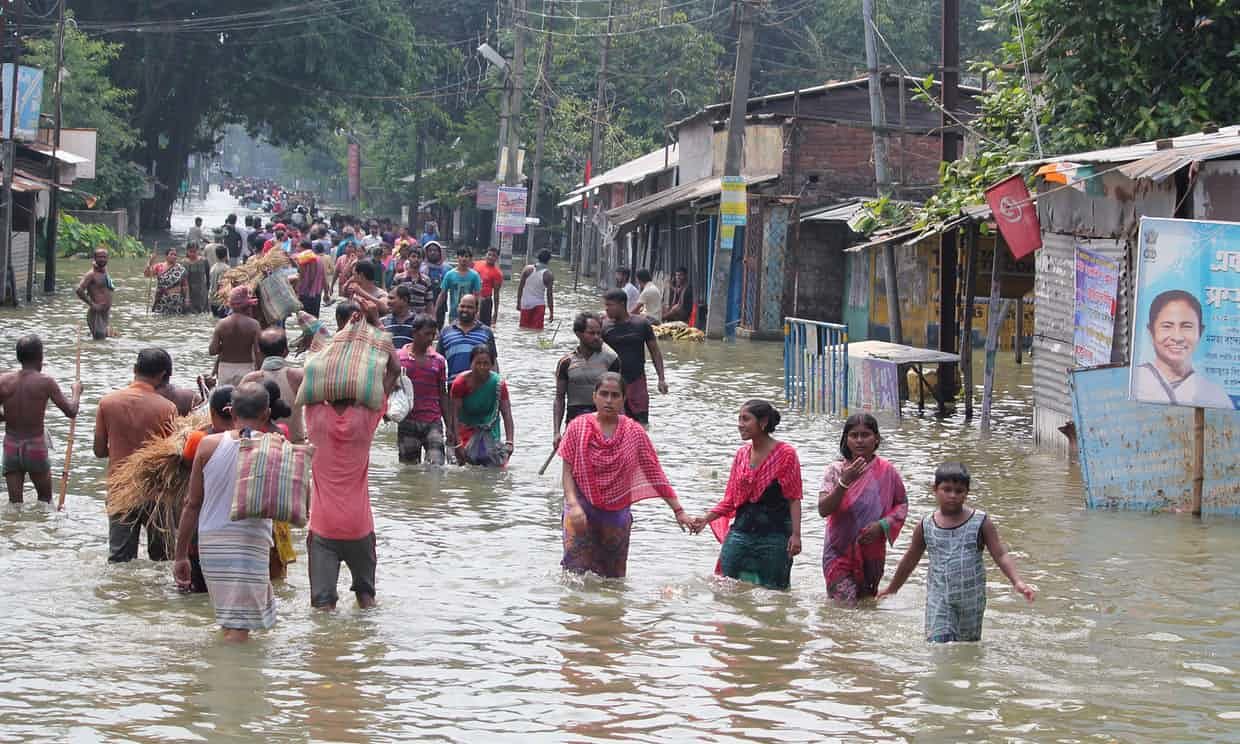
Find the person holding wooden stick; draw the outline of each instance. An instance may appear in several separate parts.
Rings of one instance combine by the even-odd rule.
[[[28,473],[39,500],[50,504],[52,495],[51,469],[48,457],[48,439],[45,430],[45,414],[48,401],[52,402],[70,419],[77,418],[82,388],[80,381],[73,383],[71,401],[65,397],[55,379],[43,372],[43,344],[38,335],[30,334],[21,337],[16,344],[16,357],[22,369],[0,376],[0,404],[4,408],[5,433],[3,449],[3,466],[10,503],[22,503],[25,477]]]

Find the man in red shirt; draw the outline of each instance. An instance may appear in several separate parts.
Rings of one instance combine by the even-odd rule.
[[[484,260],[475,262],[474,268],[481,277],[481,281],[479,321],[485,325],[493,327],[498,319],[498,309],[500,305],[500,287],[505,279],[502,270],[497,266],[498,256],[496,249],[491,248],[486,251]]]
[[[352,579],[350,590],[354,592],[361,608],[375,606],[376,541],[368,485],[369,457],[375,431],[386,409],[386,404],[379,410],[369,409],[350,399],[309,405],[303,409],[308,440],[316,447],[311,469],[312,479],[311,504],[307,548],[312,607],[325,610],[334,609],[338,600],[337,585],[341,561],[348,565]],[[378,309],[368,299],[358,296],[357,303],[364,309],[354,315],[350,322],[369,322],[378,326]],[[390,394],[400,373],[400,363],[393,350],[390,355],[383,382],[385,392]]]
[[[102,398],[97,408],[93,450],[96,457],[108,459],[107,473],[111,473],[127,458],[139,449],[148,438],[171,433],[178,410],[173,403],[156,392],[155,388],[172,372],[172,359],[164,349],[148,348],[140,352],[133,371],[135,380],[126,388],[109,393]],[[109,562],[127,562],[137,557],[140,532],[143,525],[147,525],[148,556],[154,561],[167,560],[169,556],[163,537],[150,529],[148,523],[154,507],[146,506],[124,515],[109,516]]]

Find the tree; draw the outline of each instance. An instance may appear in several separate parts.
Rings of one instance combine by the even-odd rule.
[[[116,87],[107,74],[108,68],[121,53],[121,45],[92,39],[69,22],[64,39],[64,64],[66,72],[62,94],[62,122],[65,127],[97,129],[96,177],[83,187],[97,197],[100,208],[124,208],[144,187],[143,174],[124,157],[124,153],[139,144],[138,132],[129,124],[134,90]],[[25,55],[26,64],[45,70],[43,102],[44,109],[50,111],[53,104],[56,63],[55,41],[51,39],[33,39],[28,42]],[[83,198],[76,193],[64,195],[65,206],[79,206]]]
[[[133,112],[141,142],[128,150],[129,157],[156,177],[156,193],[150,209],[143,210],[144,227],[165,227],[190,153],[212,151],[216,133],[224,123],[242,123],[253,133],[262,132],[273,144],[294,145],[312,139],[318,132],[373,119],[380,101],[409,92],[404,88],[419,70],[411,21],[401,0],[323,0],[292,5],[268,1],[216,0],[206,5],[192,0],[84,0],[75,4],[80,27],[87,33],[105,31],[125,44],[110,70],[118,86],[135,90]],[[327,106],[328,97],[344,105]]]

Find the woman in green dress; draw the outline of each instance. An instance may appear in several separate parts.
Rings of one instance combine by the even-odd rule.
[[[789,589],[792,558],[801,552],[801,516],[802,482],[800,464],[795,448],[771,437],[780,420],[780,414],[768,401],[754,399],[746,402],[739,412],[738,429],[744,443],[735,455],[724,498],[706,514],[694,521],[693,531],[698,532],[708,524],[722,545],[716,574],[775,589]]]
[[[450,392],[455,406],[459,445],[456,451],[459,464],[503,467],[513,452],[515,435],[507,385],[493,369],[495,362],[492,352],[487,345],[481,344],[472,349],[470,356],[470,369],[459,374],[453,381]],[[500,443],[500,425],[501,419],[506,437],[501,447]]]

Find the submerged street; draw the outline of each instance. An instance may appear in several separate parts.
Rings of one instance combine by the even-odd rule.
[[[931,475],[941,461],[962,460],[974,473],[970,501],[993,516],[1039,598],[1031,606],[1015,594],[988,560],[989,606],[983,643],[934,647],[922,641],[924,563],[898,597],[848,610],[827,602],[821,569],[823,522],[811,508],[823,471],[837,457],[842,420],[783,409],[781,344],[663,342],[671,394],[652,396],[651,438],[687,511],[701,514],[721,497],[737,439],[736,412],[746,398],[767,397],[786,414],[775,436],[798,448],[805,480],[804,551],[793,566],[791,592],[775,592],[712,577],[719,546],[711,535],[684,535],[658,502],[638,504],[626,580],[568,577],[561,570],[559,462],[536,475],[550,448],[554,362],[572,348],[571,316],[602,301],[586,279],[575,293],[569,268],[556,263],[558,334],[518,330],[508,284],[497,329],[500,369],[511,390],[517,447],[507,471],[399,465],[393,424],[381,424],[371,456],[370,480],[378,541],[378,608],[362,612],[348,595],[333,615],[310,608],[302,531],[294,533],[300,557],[277,588],[278,623],[243,647],[222,643],[207,596],[178,594],[166,562],[108,565],[102,463],[89,453],[95,407],[103,393],[128,384],[137,350],[155,344],[171,352],[178,386],[209,370],[210,316],[149,316],[140,259],[112,261],[118,290],[112,318],[121,338],[82,344],[83,401],[66,513],[33,502],[0,508],[0,570],[7,599],[0,627],[0,738],[7,740],[454,740],[459,741],[756,740],[1218,740],[1231,738],[1240,722],[1240,576],[1234,571],[1240,528],[1234,521],[1086,511],[1078,474],[1063,458],[1034,450],[1031,433],[1031,368],[1001,354],[994,431],[987,439],[961,417],[883,416],[881,454],[897,466],[909,488],[909,523],[886,560],[889,577],[918,520],[932,510]],[[84,308],[64,286],[88,268],[87,260],[62,261],[62,291],[27,308],[0,311],[7,369],[16,337],[38,331],[47,346],[46,370],[67,387],[73,378],[74,334]],[[213,226],[233,207],[228,196],[214,191],[207,203],[172,218],[176,234],[198,214]],[[54,475],[59,476],[69,422],[49,413]]]

